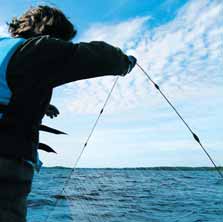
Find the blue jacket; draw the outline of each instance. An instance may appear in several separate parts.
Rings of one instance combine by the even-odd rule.
[[[11,58],[19,46],[21,46],[25,41],[25,39],[19,38],[0,38],[0,104],[4,105],[8,105],[10,101],[12,94],[12,93],[8,84],[6,75],[8,64]],[[0,118],[2,118],[3,113],[0,113]]]

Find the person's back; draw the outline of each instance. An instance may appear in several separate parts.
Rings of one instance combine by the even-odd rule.
[[[55,133],[55,130],[44,127],[41,124],[42,119],[48,110],[53,88],[73,81],[107,75],[125,75],[134,67],[136,60],[123,54],[121,50],[110,45],[104,42],[96,42],[73,44],[70,40],[75,36],[76,32],[73,26],[67,19],[62,12],[57,9],[46,6],[39,6],[29,10],[22,16],[18,19],[14,18],[9,27],[12,38],[0,38],[0,139],[1,143],[0,150],[0,221],[3,222],[22,222],[26,221],[26,200],[28,195],[31,190],[31,186],[34,168],[38,169],[40,165],[37,149],[42,149],[49,152],[53,150],[45,144],[39,143],[39,130],[48,130]]]

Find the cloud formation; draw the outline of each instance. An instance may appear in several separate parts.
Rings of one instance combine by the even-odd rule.
[[[137,57],[139,63],[150,73],[152,78],[165,90],[176,99],[191,96],[200,96],[202,91],[206,97],[214,95],[213,88],[219,88],[222,78],[223,62],[222,58],[223,14],[223,2],[216,0],[211,1],[203,0],[196,1],[191,1],[179,10],[175,18],[168,23],[149,30],[148,27],[150,20],[149,16],[136,18],[116,24],[96,24],[86,31],[80,39],[81,41],[102,40],[122,48],[128,54],[132,54]],[[77,112],[85,112],[90,113],[98,112],[112,85],[114,77],[106,77],[90,80],[81,81],[70,84],[63,88],[66,95],[69,99],[68,109]],[[117,86],[113,93],[109,108],[110,111],[118,111],[146,103],[154,104],[159,103],[155,96],[156,92],[152,89],[139,69],[136,67],[133,72],[124,78],[120,78]]]
[[[1,38],[3,36],[9,36],[9,34],[7,30],[7,25],[0,25],[0,34]]]

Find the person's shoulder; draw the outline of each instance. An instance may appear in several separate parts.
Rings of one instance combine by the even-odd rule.
[[[47,35],[48,36],[43,36],[39,37],[34,40],[36,47],[41,47],[46,48],[50,50],[52,47],[55,50],[61,50],[61,53],[64,49],[66,51],[68,49],[73,49],[73,46],[74,48],[76,44],[72,43],[71,41],[67,41]]]
[[[44,36],[39,36],[30,38],[25,41],[24,46],[30,46],[28,45],[39,46],[53,44],[65,44],[66,42],[60,39],[52,37],[48,35],[42,35]]]

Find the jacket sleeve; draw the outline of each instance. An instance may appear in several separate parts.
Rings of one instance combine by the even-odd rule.
[[[14,59],[14,65],[18,66],[13,68],[15,70],[19,68],[21,73],[21,67],[23,68],[22,72],[29,73],[34,77],[31,79],[45,87],[53,88],[61,85],[67,83],[79,80],[107,75],[119,75],[127,73],[129,63],[128,58],[120,49],[112,46],[104,42],[97,42],[83,43],[83,42],[76,44],[52,38],[46,37],[28,41],[18,52]]]

